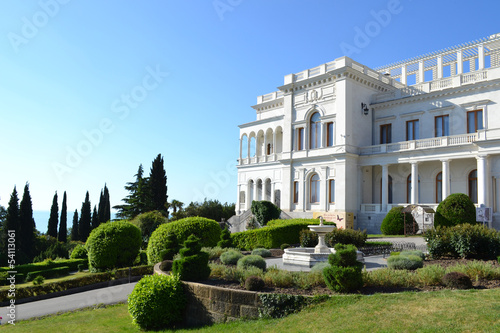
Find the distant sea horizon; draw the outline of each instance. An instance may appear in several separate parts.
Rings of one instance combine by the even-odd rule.
[[[34,210],[33,213],[33,217],[35,221],[36,228],[39,232],[43,234],[47,233],[48,222],[50,215],[50,211],[38,210]],[[73,216],[74,212],[68,212],[67,215],[67,229],[71,228],[73,219]],[[116,218],[116,214],[112,212],[111,214],[111,218],[114,219]],[[59,221],[60,219],[60,211],[59,213]]]

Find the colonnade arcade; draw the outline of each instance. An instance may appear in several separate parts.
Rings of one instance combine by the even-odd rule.
[[[276,161],[283,150],[283,131],[280,125],[273,130],[271,127],[265,130],[252,131],[249,133],[242,133],[240,139],[240,143],[239,164],[247,164],[271,161]]]
[[[488,166],[489,155],[483,154],[477,155],[459,158],[445,158],[433,161],[411,161],[363,166],[359,168],[362,195],[361,210],[365,212],[388,212],[394,205],[403,204],[421,204],[436,206],[451,193],[466,193],[476,205],[496,206],[496,178],[491,176]],[[418,182],[412,181],[418,178]]]

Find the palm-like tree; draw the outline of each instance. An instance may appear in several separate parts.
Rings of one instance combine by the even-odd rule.
[[[174,215],[176,212],[177,214],[177,210],[181,211],[184,204],[185,203],[183,203],[175,199],[171,201],[170,206],[171,207],[172,207]]]

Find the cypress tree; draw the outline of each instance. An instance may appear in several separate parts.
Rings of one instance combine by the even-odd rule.
[[[63,197],[61,214],[60,219],[60,224],[58,236],[58,241],[65,243],[67,242],[67,199],[66,192],[65,190]]]
[[[166,173],[164,169],[164,161],[162,156],[159,153],[153,162],[151,167],[149,180],[148,187],[150,194],[150,201],[147,207],[149,211],[153,210],[157,210],[163,213],[168,217],[167,202],[167,180]]]
[[[75,211],[73,217],[72,227],[71,234],[71,240],[75,241],[79,240],[79,227],[78,223],[79,219],[78,216],[78,212],[75,208]]]
[[[50,216],[48,222],[48,226],[47,235],[57,238],[57,232],[58,218],[59,220],[58,213],[58,200],[57,191],[54,195],[50,213]]]
[[[96,206],[94,206],[92,217],[91,224],[92,230],[98,227],[100,223],[99,220],[99,215]]]
[[[85,242],[88,237],[90,233],[91,227],[91,204],[89,199],[89,195],[88,190],[86,194],[85,200],[82,204],[79,223],[79,240]]]
[[[27,182],[24,189],[23,197],[20,204],[19,213],[19,231],[16,236],[19,240],[19,251],[21,255],[20,262],[25,262],[26,263],[31,262],[34,257],[35,231],[35,222],[33,216],[32,202],[29,190],[29,185]]]
[[[2,228],[2,252],[6,254],[8,253],[7,245],[8,233],[9,230],[14,230],[16,234],[16,240],[19,228],[19,201],[17,191],[15,186],[11,195],[3,221]],[[18,242],[16,241],[16,254],[19,253]],[[7,262],[2,262],[1,265],[3,266],[7,264]]]
[[[102,223],[108,222],[111,218],[110,208],[110,202],[109,193],[106,183],[104,187],[104,188],[105,189],[101,190],[100,198],[98,208],[98,220],[99,224]]]

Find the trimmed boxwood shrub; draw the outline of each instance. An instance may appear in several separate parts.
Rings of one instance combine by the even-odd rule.
[[[70,258],[73,259],[88,259],[88,254],[86,249],[84,245],[78,244],[73,250],[71,253]]]
[[[405,213],[402,212],[405,207],[397,206],[392,208],[387,214],[383,220],[381,226],[381,232],[385,235],[404,235],[404,229]],[[406,220],[407,226],[411,226],[413,221],[413,217],[412,217],[411,213],[406,213]]]
[[[91,232],[86,242],[86,247],[88,251],[89,263],[89,267],[92,272],[121,267],[132,266],[139,252],[141,244],[141,232],[135,225],[122,221],[103,223]]]
[[[357,252],[357,248],[352,245],[337,244],[335,247],[336,252],[329,255],[328,260],[330,266],[327,266],[323,271],[325,282],[330,289],[339,292],[349,292],[360,289],[363,285],[362,270],[363,264],[356,260]]]
[[[249,276],[245,281],[245,289],[251,291],[258,291],[262,290],[265,286],[265,283],[263,279],[257,276]]]
[[[14,267],[18,273],[17,275],[21,274],[26,275],[30,272],[35,271],[47,270],[47,269],[66,266],[70,268],[70,271],[77,271],[79,264],[83,264],[86,268],[88,264],[88,260],[84,259],[66,259],[54,261],[49,259],[42,262],[30,264],[21,265]],[[12,270],[8,267],[1,267],[0,272],[6,272]]]
[[[163,224],[156,229],[150,237],[147,249],[148,261],[149,264],[155,264],[162,261],[161,252],[166,249],[165,245],[167,240],[168,234],[174,233],[179,244],[181,244],[192,234],[199,238],[202,247],[215,247],[220,238],[221,229],[218,223],[213,220],[201,217],[190,217],[164,224]]]
[[[412,255],[420,257],[423,260],[425,260],[425,255],[422,251],[418,250],[404,250],[406,251],[401,251],[399,254],[402,256],[407,256]]]
[[[243,257],[243,255],[241,252],[234,250],[229,250],[221,254],[220,259],[223,264],[228,265],[236,265],[239,259]]]
[[[271,255],[272,255],[270,250],[263,248],[257,248],[253,250],[252,250],[251,254],[254,255],[258,255],[264,258],[267,257],[271,257]]]
[[[252,201],[251,207],[251,211],[257,221],[261,226],[265,226],[269,221],[280,218],[281,209],[272,203],[268,201]]]
[[[171,328],[181,321],[183,312],[187,303],[182,284],[178,276],[174,275],[153,275],[142,278],[136,285],[128,298],[128,309],[129,313],[133,319],[133,323],[140,327],[143,330],[157,330]]]
[[[414,255],[409,255],[407,256],[399,254],[401,255],[390,256],[387,260],[387,264],[389,268],[397,270],[415,270],[423,267],[423,261],[421,257]]]
[[[447,287],[457,289],[471,289],[472,287],[472,282],[470,278],[465,274],[458,272],[452,272],[445,274],[442,279],[443,284]]]
[[[184,247],[179,251],[180,259],[174,260],[172,267],[172,273],[179,275],[181,280],[192,281],[200,281],[208,278],[211,270],[208,264],[209,258],[208,253],[201,251],[200,239],[194,235],[190,235],[184,243]]]
[[[258,247],[271,248],[279,248],[283,243],[294,244],[299,243],[299,235],[301,230],[308,230],[308,225],[320,223],[318,219],[291,219],[289,220],[276,220],[270,221],[266,227],[258,229],[241,232],[232,233],[231,238],[234,246],[241,249],[250,250]]]
[[[351,229],[335,229],[331,232],[325,236],[325,241],[328,247],[335,247],[336,244],[351,244],[357,247],[362,247],[366,244],[367,235],[366,231],[355,230]]]
[[[308,229],[303,229],[305,230],[301,230],[299,235],[300,245],[302,247],[315,247],[318,243],[318,235],[314,232]]]
[[[220,240],[217,244],[218,247],[223,248],[230,248],[232,247],[232,243],[229,230],[226,226],[221,232]]]
[[[500,232],[486,227],[479,224],[474,225],[466,224],[462,224],[451,227],[439,227],[426,232],[425,237],[430,255],[434,258],[439,258],[445,256],[479,259],[495,259],[500,253]]]
[[[245,256],[238,260],[237,264],[237,268],[244,269],[253,266],[263,270],[264,272],[266,269],[266,263],[264,259],[260,256],[256,255],[247,255],[249,256]]]
[[[476,224],[476,210],[474,205],[468,195],[461,193],[455,193],[450,195],[438,205],[434,218],[434,226],[453,226],[466,223],[472,224]]]

